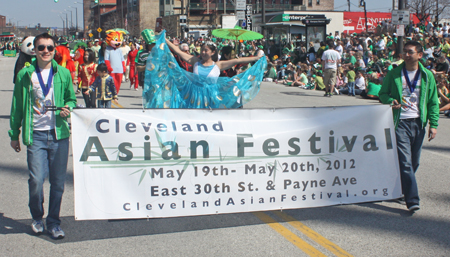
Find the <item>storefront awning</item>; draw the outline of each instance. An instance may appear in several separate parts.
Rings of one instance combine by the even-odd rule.
[[[305,27],[305,25],[303,24],[296,23],[280,22],[274,22],[272,23],[267,23],[264,25],[262,26],[269,27],[275,27],[288,26],[292,26]]]

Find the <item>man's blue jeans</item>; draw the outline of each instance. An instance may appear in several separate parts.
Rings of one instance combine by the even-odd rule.
[[[48,213],[46,223],[49,230],[61,223],[59,216],[66,175],[69,149],[69,139],[56,140],[55,130],[39,131],[33,131],[33,144],[27,148],[27,160],[30,177],[28,181],[29,185],[29,207],[33,220],[41,220],[44,215],[44,210],[43,206],[44,200],[44,193],[43,186],[45,178],[49,176],[50,188]]]
[[[415,175],[419,165],[421,150],[425,134],[425,130],[422,126],[420,118],[415,119],[401,119],[396,130],[396,135],[398,154],[400,170],[402,189],[408,209],[411,205],[418,205],[419,201],[418,188]]]

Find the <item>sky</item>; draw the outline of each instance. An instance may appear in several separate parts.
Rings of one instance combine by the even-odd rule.
[[[392,5],[393,1],[391,0],[365,0],[366,4],[366,8],[368,12],[390,12],[392,8]],[[348,11],[348,1],[346,0],[335,0],[335,10],[344,11]],[[350,0],[350,10],[353,12],[359,11],[363,11],[363,8],[358,8],[360,0]]]
[[[41,27],[58,27],[62,28],[63,22],[59,15],[63,17],[65,23],[66,16],[67,15],[69,26],[71,22],[71,10],[72,12],[72,20],[73,26],[76,26],[76,11],[78,11],[78,27],[82,29],[83,23],[82,13],[83,9],[82,0],[60,0],[56,3],[52,0],[0,0],[0,15],[6,16],[7,22],[10,22],[17,26],[17,22],[20,27],[25,26],[31,26],[33,27],[39,23],[41,24]]]
[[[57,27],[62,28],[63,24],[62,19],[57,15],[61,15],[65,19],[67,12],[68,21],[70,25],[71,12],[72,10],[72,18],[73,26],[75,26],[76,21],[75,8],[69,8],[69,6],[78,8],[78,27],[81,28],[83,23],[82,14],[82,4],[82,0],[59,0],[57,4],[52,0],[0,0],[0,15],[6,16],[7,22],[10,22],[20,26],[34,26],[40,23],[42,27]],[[367,11],[373,11],[388,12],[391,7],[392,9],[392,0],[366,0]],[[347,0],[335,0],[335,10],[346,11],[348,10]],[[359,0],[350,0],[351,4],[351,11],[363,11],[363,9],[358,7]]]

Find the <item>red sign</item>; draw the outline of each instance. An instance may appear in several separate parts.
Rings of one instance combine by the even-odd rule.
[[[365,19],[364,12],[344,12],[344,32],[347,33],[354,33],[354,32],[358,33],[365,32],[366,28],[365,27]],[[367,12],[367,26],[369,32],[374,32],[377,26],[381,21],[386,20],[391,20],[391,13],[375,12]]]
[[[364,12],[344,12],[344,33],[354,33],[354,32],[358,33],[365,32],[365,19]],[[384,20],[390,20],[392,16],[391,13],[385,12],[367,12],[367,26],[369,32],[374,32],[378,24]],[[415,14],[411,13],[410,18],[414,24],[420,23],[418,19]],[[427,19],[430,20],[430,18]]]

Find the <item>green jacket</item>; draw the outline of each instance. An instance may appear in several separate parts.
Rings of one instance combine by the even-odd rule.
[[[437,128],[439,117],[439,103],[436,84],[433,74],[419,62],[419,68],[421,72],[421,87],[419,101],[420,118],[422,122],[422,128],[426,127],[428,120],[430,123],[430,128]],[[401,104],[402,96],[402,71],[404,64],[404,62],[396,68],[390,71],[383,80],[383,84],[379,93],[379,98],[383,104],[391,104],[395,99]],[[400,117],[401,109],[393,109],[394,121],[395,126],[397,127]]]
[[[31,77],[33,72],[35,71],[36,61],[33,61],[31,65],[20,70],[17,76],[12,100],[10,120],[10,129],[8,132],[11,140],[19,140],[20,130],[21,126],[23,131],[22,136],[23,144],[28,146],[33,144],[33,111]],[[77,102],[72,83],[72,78],[70,72],[65,68],[58,65],[56,61],[52,60],[53,74],[54,72],[53,81],[54,99],[56,107],[63,107],[67,105],[70,107],[76,107]],[[67,138],[70,136],[69,127],[67,120],[68,117],[62,118],[58,109],[55,113],[56,120],[55,129],[57,140]]]

